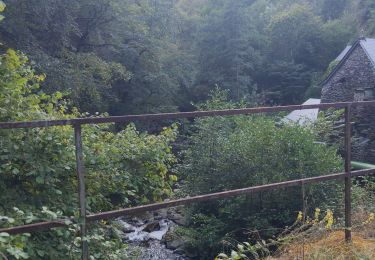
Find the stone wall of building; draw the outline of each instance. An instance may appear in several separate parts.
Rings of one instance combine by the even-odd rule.
[[[360,45],[358,45],[339,69],[326,83],[323,87],[321,99],[323,103],[348,101],[354,101],[373,100],[375,91],[375,70],[373,65],[363,49]],[[353,132],[354,136],[352,141],[353,153],[353,160],[375,163],[375,107],[362,107],[354,109],[353,116],[354,125]]]

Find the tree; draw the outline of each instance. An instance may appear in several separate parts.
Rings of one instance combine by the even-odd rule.
[[[207,94],[216,84],[223,89],[229,89],[232,98],[238,100],[246,96],[250,99],[254,98],[256,86],[252,76],[260,62],[260,54],[255,48],[258,39],[256,37],[257,32],[255,28],[251,26],[251,20],[247,12],[247,8],[251,5],[253,1],[236,1],[235,3],[228,1],[210,1],[206,10],[209,10],[205,16],[204,24],[199,32],[200,40],[198,44],[199,60],[200,67],[197,77],[197,86],[203,90]],[[198,94],[204,94],[199,91]]]
[[[298,4],[294,4],[288,9],[277,14],[270,22],[268,26],[270,35],[272,52],[277,59],[281,59],[285,61],[294,62],[298,64],[305,64],[312,67],[319,67],[321,64],[319,58],[319,51],[323,42],[322,27],[322,23],[319,17],[315,16],[310,6]]]
[[[362,37],[363,36],[370,36],[374,37],[375,35],[375,28],[374,24],[375,20],[375,4],[373,1],[369,0],[358,0],[354,1],[354,10],[356,10],[356,21],[358,25],[358,30]]]
[[[321,11],[320,12],[324,20],[334,20],[340,18],[340,17],[347,7],[349,2],[349,0],[322,0],[319,7]]]

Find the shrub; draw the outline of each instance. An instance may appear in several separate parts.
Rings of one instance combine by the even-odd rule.
[[[246,187],[327,174],[340,171],[342,167],[342,162],[335,149],[315,142],[316,135],[311,128],[297,125],[277,126],[274,117],[258,116],[235,116],[227,117],[204,118],[195,121],[195,130],[190,137],[190,145],[183,164],[183,170],[186,176],[188,192],[193,195]],[[293,222],[296,213],[302,206],[302,197],[301,186],[287,189],[266,192],[212,202],[198,204],[190,208],[193,220],[197,214],[206,216],[205,222],[221,222],[222,226],[216,229],[215,241],[205,239],[205,230],[210,224],[203,225],[195,221],[191,221],[191,228],[195,228],[195,242],[203,260],[214,256],[213,253],[220,248],[220,239],[229,234],[237,239],[245,237],[245,230],[260,230],[263,236],[268,237]],[[321,183],[305,187],[305,197],[307,201],[308,207],[312,209],[323,204],[334,206],[339,197],[337,196],[338,186],[333,183]],[[204,109],[218,109],[239,107],[240,105],[226,102],[224,92],[213,93],[213,99],[199,108]]]
[[[0,221],[0,226],[4,227],[43,220],[47,217],[38,213],[42,208],[48,210],[53,217],[78,216],[77,201],[77,180],[75,168],[75,151],[73,130],[71,126],[24,129],[0,130],[0,217],[6,221]],[[120,132],[114,132],[110,125],[88,125],[83,127],[84,158],[86,166],[87,205],[89,212],[103,211],[119,207],[125,207],[147,202],[158,201],[170,195],[172,183],[177,179],[172,173],[176,159],[171,151],[171,143],[175,140],[177,133],[177,126],[167,127],[158,135],[139,133],[134,126],[130,125]],[[82,116],[76,109],[69,109],[62,93],[56,93],[50,96],[39,92],[39,82],[44,81],[44,75],[35,75],[25,56],[9,49],[6,54],[0,56],[0,121],[48,120],[55,119],[66,119]],[[74,226],[66,231],[58,230],[38,233],[31,236],[16,236],[6,240],[7,246],[0,245],[0,250],[12,248],[12,242],[16,243],[16,249],[4,253],[19,257],[38,258],[48,256],[52,259],[61,259],[68,255],[75,258],[80,251],[72,242],[78,233]],[[97,252],[114,252],[123,245],[118,238],[109,236],[113,227],[100,224],[91,226],[90,240],[95,246],[91,256],[103,259],[103,255]],[[19,211],[12,210],[16,206]],[[50,246],[45,246],[48,240]],[[23,212],[21,217],[18,212]]]

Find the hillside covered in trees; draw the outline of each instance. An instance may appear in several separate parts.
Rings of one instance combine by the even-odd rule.
[[[245,99],[254,103],[277,104],[288,104],[301,103],[305,96],[320,96],[319,84],[328,65],[346,45],[361,36],[372,37],[375,33],[374,3],[370,0],[283,0],[279,1],[265,0],[212,1],[208,0],[172,0],[160,1],[138,0],[35,0],[31,1],[17,0],[8,0],[0,30],[3,50],[10,47],[24,52],[30,59],[36,71],[47,75],[42,87],[43,91],[51,93],[57,90],[69,93],[69,97],[82,112],[108,112],[113,115],[139,113],[192,110],[191,102],[199,102],[206,99],[208,94],[216,85],[224,89],[230,89],[230,97],[235,100]]]
[[[300,104],[308,98],[320,98],[321,83],[337,62],[332,62],[345,47],[363,36],[375,38],[375,2],[370,0],[2,0],[0,7],[0,122],[66,119],[82,117],[203,110],[232,109],[264,105]],[[317,122],[308,125],[288,124],[282,121],[283,113],[265,115],[220,117],[144,123],[84,125],[82,131],[88,214],[136,206],[173,199],[333,173],[343,172],[342,137],[337,132],[342,130],[343,111],[339,110],[318,117]],[[337,238],[335,231],[343,229],[343,182],[329,182],[318,185],[309,185],[209,202],[195,203],[178,212],[184,220],[166,234],[177,244],[173,249],[183,259],[220,259],[231,260],[297,256],[295,249],[307,237],[317,244],[323,236],[329,241]],[[81,243],[77,188],[75,142],[72,127],[66,126],[23,129],[0,129],[0,229],[43,221],[62,219],[67,227],[15,235],[0,231],[0,259],[81,259]],[[126,239],[133,230],[127,230],[121,219],[90,223],[85,241],[90,245],[90,259],[144,259],[144,245],[134,245]],[[360,251],[345,249],[353,259],[371,259],[374,233],[374,178],[353,179],[353,203],[355,228],[366,250]],[[320,251],[320,247],[302,253],[309,259],[320,259],[324,255],[335,257],[336,253]]]

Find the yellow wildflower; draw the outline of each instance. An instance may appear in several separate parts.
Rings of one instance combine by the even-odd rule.
[[[302,211],[299,211],[297,217],[297,221],[302,221],[303,215]]]
[[[362,225],[367,225],[371,223],[371,222],[375,220],[375,214],[374,213],[370,213],[368,219],[362,223],[364,224]]]
[[[315,209],[314,218],[314,223],[317,223],[319,220],[321,210],[318,208]]]
[[[331,229],[332,226],[334,221],[333,214],[334,213],[330,210],[327,210],[327,211],[326,215],[324,219],[326,222],[326,227],[327,229]]]

